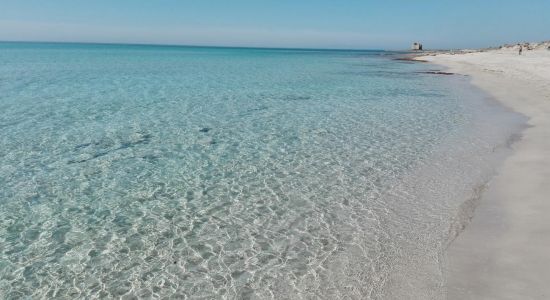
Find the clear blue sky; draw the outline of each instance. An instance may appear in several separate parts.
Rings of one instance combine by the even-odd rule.
[[[282,47],[397,49],[408,48],[412,41],[422,41],[428,48],[459,48],[493,46],[508,42],[550,40],[550,0],[318,0],[0,0],[0,40],[103,42],[243,46]]]

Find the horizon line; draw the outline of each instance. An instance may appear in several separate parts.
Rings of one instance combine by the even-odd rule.
[[[38,40],[0,40],[0,43],[11,43],[44,44],[72,44],[95,45],[107,45],[114,46],[118,45],[131,46],[151,46],[174,47],[203,48],[214,48],[237,49],[252,49],[275,50],[291,50],[314,51],[369,51],[392,52],[408,52],[412,50],[406,49],[398,50],[376,49],[350,48],[330,48],[296,47],[286,47],[252,46],[237,46],[215,45],[182,44],[145,43],[135,42],[106,42],[84,41],[54,41],[46,40],[42,41]]]

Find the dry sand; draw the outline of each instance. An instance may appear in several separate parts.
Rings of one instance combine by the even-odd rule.
[[[542,49],[523,52],[522,56],[518,55],[517,49],[509,48],[476,53],[456,54],[442,54],[419,58],[447,67],[448,71],[471,76],[472,83],[492,95],[506,106],[528,117],[530,127],[523,132],[522,139],[513,145],[513,154],[506,160],[490,183],[471,222],[462,234],[452,243],[447,252],[448,265],[446,270],[449,299],[550,299],[550,50]]]

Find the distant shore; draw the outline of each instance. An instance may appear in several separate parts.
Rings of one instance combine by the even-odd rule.
[[[446,72],[471,76],[471,83],[484,90],[504,105],[528,117],[529,128],[523,131],[521,140],[512,145],[513,152],[498,170],[498,174],[490,182],[470,224],[447,249],[447,294],[449,299],[550,299],[550,257],[548,253],[550,246],[550,150],[550,56],[549,43],[522,44],[523,52],[520,57],[518,44],[491,49],[437,52],[411,55],[411,59],[433,63],[444,67]]]

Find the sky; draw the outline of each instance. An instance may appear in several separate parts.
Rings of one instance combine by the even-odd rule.
[[[0,41],[41,41],[166,44],[226,46],[368,49],[386,49],[393,50],[409,48],[412,42],[419,41],[427,48],[434,49],[487,47],[516,42],[550,40],[550,0],[337,0],[0,0]]]

